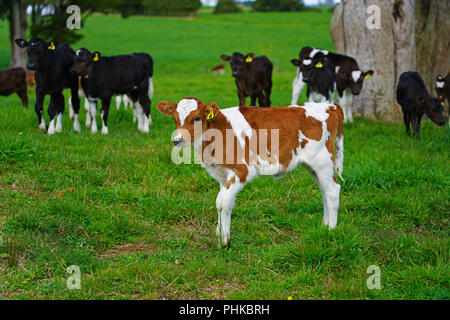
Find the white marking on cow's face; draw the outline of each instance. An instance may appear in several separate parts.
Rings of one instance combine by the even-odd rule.
[[[445,84],[445,82],[443,81],[436,81],[436,87],[439,88],[443,88]]]
[[[179,103],[176,110],[179,116],[181,126],[183,126],[186,119],[189,115],[190,113],[194,111],[198,108],[198,104],[196,100],[194,99],[184,99],[179,102]]]
[[[337,74],[339,72],[340,68],[340,66],[337,66],[335,69],[335,73]]]
[[[311,65],[312,61],[311,59],[306,59],[303,61],[303,65],[307,66]]]
[[[242,148],[246,147],[245,146],[245,137],[249,137],[249,140],[252,136],[252,129],[248,122],[239,110],[239,107],[232,107],[234,108],[222,109],[220,110],[230,124]]]
[[[360,70],[356,70],[352,72],[352,77],[354,81],[354,82],[358,82],[359,78],[360,79],[362,72]]]

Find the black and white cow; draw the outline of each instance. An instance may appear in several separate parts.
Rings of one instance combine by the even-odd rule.
[[[111,99],[113,95],[120,95],[127,94],[135,105],[138,117],[138,130],[148,133],[151,122],[150,106],[153,93],[153,61],[149,54],[143,53],[136,53],[125,55],[102,57],[98,51],[93,53],[82,47],[75,56],[73,65],[71,69],[72,74],[82,76],[81,82],[83,89],[89,100],[92,120],[91,127],[91,132],[97,132],[97,125],[96,121],[97,105],[96,99],[100,99],[102,103],[101,111],[102,123],[102,134],[107,134],[108,130],[107,123]]]
[[[424,113],[435,123],[440,126],[445,125],[445,119],[443,116],[443,107],[440,100],[432,97],[429,93],[423,80],[417,72],[410,71],[403,73],[400,77],[397,89],[397,101],[402,107],[405,125],[407,134],[410,135],[410,124],[412,123],[414,134],[417,139],[420,139],[420,131],[421,119]]]
[[[219,57],[224,61],[230,63],[232,71],[232,76],[234,77],[237,88],[237,92],[240,106],[245,106],[247,97],[251,98],[250,106],[256,106],[256,99],[258,99],[259,105],[262,107],[271,107],[271,102],[270,98],[272,87],[272,79],[273,63],[265,56],[260,56],[255,58],[253,53],[250,53],[245,56],[239,52],[235,52],[230,56],[224,54]]]
[[[48,109],[48,113],[50,120],[48,130],[49,135],[62,131],[62,117],[64,109],[64,102],[63,89],[70,88],[72,95],[72,101],[74,112],[74,130],[79,133],[81,129],[78,119],[78,113],[80,106],[80,101],[77,94],[78,88],[78,78],[70,73],[69,70],[72,66],[75,53],[67,44],[58,45],[56,41],[47,42],[40,38],[33,38],[28,41],[21,39],[14,40],[18,46],[27,50],[28,58],[27,69],[35,71],[36,89],[36,95],[35,110],[38,118],[39,126],[43,131],[47,129],[45,121],[43,117],[43,104],[45,95],[50,95],[50,103]],[[55,116],[57,118],[55,127]]]
[[[369,78],[375,73],[371,70],[365,72],[360,69],[355,59],[351,57],[344,55],[333,53],[326,50],[322,50],[310,47],[303,47],[299,54],[299,66],[296,77],[293,82],[292,105],[296,105],[299,97],[303,89],[305,84],[301,70],[304,66],[304,61],[309,61],[319,53],[323,54],[335,67],[335,73],[336,89],[338,94],[337,98],[338,102],[342,107],[344,111],[345,121],[353,122],[352,111],[353,95],[359,95],[363,86],[364,79]]]
[[[445,78],[440,75],[437,76],[435,85],[437,94],[443,106],[445,105],[445,99],[450,105],[450,72]],[[450,115],[449,117],[449,126],[450,124]],[[450,108],[449,110],[449,116],[450,114]]]
[[[323,102],[327,101],[329,102],[334,100],[335,82],[335,67],[322,53],[318,53],[312,58],[303,60],[303,64],[301,70],[303,80],[307,85],[307,96],[310,102]],[[292,59],[291,61],[293,65],[301,67],[300,60],[296,59]]]

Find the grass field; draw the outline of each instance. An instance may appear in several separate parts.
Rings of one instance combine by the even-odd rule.
[[[439,128],[427,121],[423,125],[422,142],[408,138],[401,124],[384,124],[362,119],[345,126],[345,159],[338,227],[331,232],[322,226],[322,201],[319,189],[302,168],[278,181],[265,177],[254,181],[238,195],[231,226],[232,248],[218,251],[215,234],[216,217],[215,201],[219,185],[198,165],[173,165],[170,157],[173,122],[159,113],[154,106],[160,100],[177,101],[186,96],[195,96],[206,102],[215,102],[224,107],[237,105],[237,98],[228,65],[226,76],[212,76],[205,71],[220,63],[219,54],[237,51],[265,54],[275,63],[273,105],[289,104],[295,69],[289,62],[304,44],[333,49],[328,30],[331,13],[251,13],[217,16],[204,12],[196,19],[131,18],[123,19],[117,16],[91,16],[83,30],[85,37],[74,48],[85,46],[106,55],[142,51],[149,52],[155,60],[155,96],[152,110],[153,124],[148,135],[138,133],[129,110],[111,108],[108,136],[94,135],[84,128],[81,134],[75,134],[66,112],[63,133],[49,137],[39,130],[34,110],[34,93],[28,109],[21,108],[18,96],[0,97],[0,299],[286,299],[290,296],[297,299],[449,299],[449,156],[450,136],[448,128]],[[0,66],[5,68],[9,62],[7,26],[3,21],[0,26]],[[75,264],[81,268],[81,290],[68,290],[66,268]],[[381,267],[381,290],[369,290],[366,284],[370,264]]]

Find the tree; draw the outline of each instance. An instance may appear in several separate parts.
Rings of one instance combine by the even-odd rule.
[[[24,50],[15,45],[14,40],[19,37],[26,37],[26,16],[24,2],[23,0],[4,0],[0,2],[0,18],[9,20],[9,37],[11,52],[11,67],[16,67],[18,66],[25,67],[26,63],[25,53]]]
[[[253,9],[256,11],[268,12],[271,11],[299,11],[306,10],[305,6],[301,0],[256,0],[253,4]]]
[[[214,12],[215,14],[228,13],[237,13],[242,11],[240,7],[238,6],[234,0],[219,0],[215,8]]]
[[[330,27],[331,34],[336,52],[349,55],[355,58],[363,70],[371,69],[376,70],[375,75],[371,79],[364,81],[364,87],[360,95],[355,97],[353,101],[353,110],[367,117],[388,121],[396,121],[401,119],[401,109],[396,103],[396,87],[401,73],[412,70],[417,70],[423,78],[430,92],[434,92],[434,80],[437,75],[446,73],[450,65],[450,51],[448,33],[450,29],[450,2],[437,0],[419,1],[389,0],[373,0],[370,4],[376,6],[368,8],[364,2],[357,0],[346,0],[336,6]],[[376,19],[381,24],[377,27]]]

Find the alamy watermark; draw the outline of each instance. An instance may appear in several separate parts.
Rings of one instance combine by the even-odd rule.
[[[75,5],[69,5],[71,6],[67,7],[66,13],[70,15],[66,21],[66,25],[68,29],[72,30],[77,29],[77,30],[81,29],[81,10],[79,6]]]
[[[368,6],[366,11],[368,15],[368,17],[366,21],[366,25],[369,30],[377,30],[382,29],[381,26],[381,10],[379,6],[375,5],[372,5]]]
[[[75,265],[71,265],[66,269],[66,273],[71,275],[67,278],[66,284],[68,289],[71,290],[77,290],[81,289],[81,272],[79,267]]]
[[[379,266],[374,265],[371,265],[367,268],[366,272],[367,274],[371,274],[367,279],[366,283],[369,290],[371,290],[375,289],[380,290],[381,288],[381,270]]]

